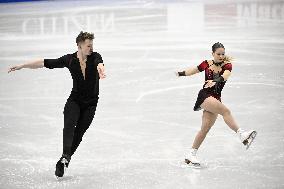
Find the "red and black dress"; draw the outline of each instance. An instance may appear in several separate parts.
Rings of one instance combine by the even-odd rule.
[[[204,101],[205,99],[211,96],[215,98],[221,102],[221,92],[226,82],[227,81],[222,81],[224,82],[216,82],[216,83],[213,87],[209,88],[204,88],[206,84],[206,82],[203,86],[203,89],[200,90],[194,107],[194,111],[198,111],[201,110],[200,104],[201,105]],[[225,64],[221,67],[222,69],[221,71],[216,73],[212,70],[210,68],[211,64],[210,66],[206,59],[199,65],[197,67],[200,72],[205,71],[205,81],[210,80],[212,80],[220,76],[224,73],[225,70],[227,70],[231,71],[232,69],[232,64],[230,63]]]

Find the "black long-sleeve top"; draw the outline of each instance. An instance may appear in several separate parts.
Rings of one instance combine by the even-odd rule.
[[[99,63],[103,63],[102,57],[99,53],[95,52],[88,56],[87,57],[85,73],[85,80],[80,66],[79,58],[78,60],[77,56],[77,52],[65,55],[57,59],[44,59],[44,66],[49,69],[58,68],[64,68],[64,67],[68,68],[73,80],[73,87],[69,98],[77,101],[81,103],[92,104],[97,102],[99,94],[99,74],[97,70],[97,66]]]

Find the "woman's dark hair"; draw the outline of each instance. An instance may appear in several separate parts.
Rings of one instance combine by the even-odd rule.
[[[214,44],[213,43],[212,50],[213,54],[218,48],[224,48],[225,49],[224,45],[222,43],[218,42]],[[233,60],[233,58],[229,56],[225,55],[224,60],[226,62],[232,62]]]
[[[212,48],[212,52],[213,52],[217,51],[215,50],[219,48],[224,48],[225,49],[224,45],[222,43],[218,42],[214,44],[213,44]]]
[[[77,37],[76,40],[77,46],[80,42],[84,42],[86,39],[93,40],[94,38],[94,34],[92,33],[85,32],[81,31]]]

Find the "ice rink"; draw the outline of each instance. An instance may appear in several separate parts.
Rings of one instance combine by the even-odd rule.
[[[145,0],[129,1],[99,0],[97,1],[48,1],[21,3],[0,4],[0,72],[0,189],[59,188],[73,189],[77,188],[100,189],[159,189],[258,188],[284,188],[284,61],[284,0],[207,0],[193,1]],[[36,70],[26,69],[8,74],[8,67],[39,58],[56,58],[76,51],[75,39],[81,30],[95,32],[94,49],[102,55],[106,68],[107,78],[100,81],[100,98],[95,118],[72,160],[64,178],[58,181],[54,177],[55,164],[62,152],[63,108],[72,87],[72,82],[68,69],[57,69],[51,70],[44,68]],[[197,65],[206,59],[211,59],[211,46],[218,41],[225,45],[227,54],[235,57],[232,74],[222,93],[222,101],[231,111],[239,126],[245,129],[254,129],[258,131],[257,137],[250,149],[246,151],[234,132],[225,124],[220,115],[201,147],[198,155],[203,164],[202,169],[187,168],[183,164],[185,149],[191,146],[196,133],[200,129],[202,111],[194,112],[193,108],[198,92],[204,83],[204,73],[184,78],[177,78],[173,72]]]

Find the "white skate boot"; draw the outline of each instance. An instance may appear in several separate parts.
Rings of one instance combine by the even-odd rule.
[[[196,155],[197,153],[197,149],[190,149],[190,152],[185,155],[185,163],[191,165],[196,166],[194,167],[198,167],[200,166],[200,162],[197,157]]]
[[[241,141],[246,147],[246,151],[250,146],[251,144],[254,140],[257,134],[258,133],[254,130],[247,131],[240,129],[238,129],[237,134],[238,134]]]

